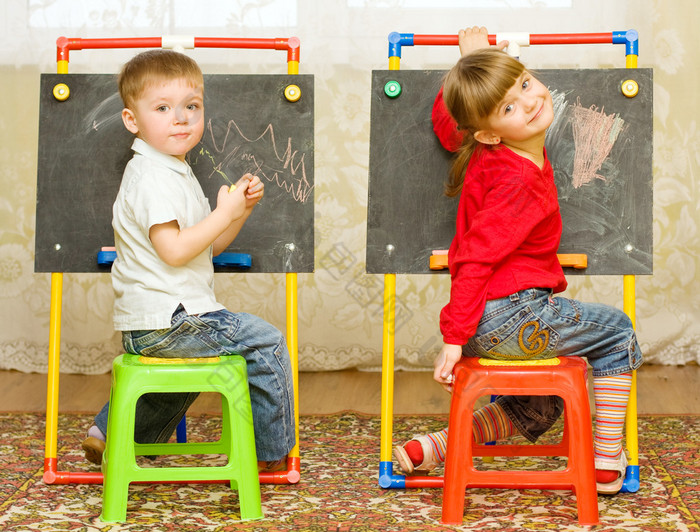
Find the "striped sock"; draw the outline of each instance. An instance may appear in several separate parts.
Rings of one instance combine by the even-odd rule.
[[[444,462],[446,452],[448,428],[446,428],[440,431],[426,435],[430,444],[432,452],[438,462]],[[423,448],[418,440],[412,439],[403,446],[414,466],[419,466],[424,460]]]
[[[473,422],[473,432],[476,443],[482,443],[496,441],[504,439],[509,436],[516,434],[517,430],[501,406],[495,402],[491,402],[486,405],[474,413]]]
[[[500,440],[517,433],[517,430],[503,410],[501,406],[494,402],[491,402],[474,413],[473,422],[473,432],[476,443],[481,443]],[[444,462],[446,453],[448,428],[427,435],[433,455],[438,462]],[[424,460],[423,448],[417,440],[412,440],[403,445],[414,466],[420,465]]]
[[[448,427],[440,431],[427,435],[435,458],[440,463],[445,462],[446,449],[447,445]]]
[[[618,375],[605,377],[593,377],[595,399],[596,417],[594,436],[594,451],[595,457],[611,460],[616,460],[622,451],[622,441],[626,412],[632,381],[632,372]]]

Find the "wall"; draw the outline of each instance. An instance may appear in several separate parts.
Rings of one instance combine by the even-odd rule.
[[[698,223],[700,200],[697,179],[700,161],[697,92],[700,57],[697,32],[690,24],[700,16],[700,5],[694,0],[572,0],[570,7],[542,9],[539,2],[521,2],[535,7],[513,8],[514,2],[478,2],[490,8],[468,7],[469,1],[256,0],[236,1],[151,0],[147,1],[10,0],[0,4],[0,87],[6,98],[0,118],[0,303],[0,367],[46,372],[50,289],[50,275],[33,273],[39,75],[43,72],[55,72],[55,41],[58,36],[93,38],[182,34],[223,37],[299,37],[302,43],[300,72],[315,74],[316,112],[316,273],[299,275],[299,334],[301,370],[378,367],[381,362],[381,311],[382,277],[363,274],[369,140],[370,70],[387,68],[387,35],[392,31],[425,34],[455,34],[460,27],[475,23],[487,25],[492,32],[525,31],[532,33],[605,32],[635,28],[641,33],[639,66],[655,68],[655,137],[654,276],[637,278],[637,327],[648,362],[679,364],[700,360],[698,312]],[[111,324],[112,294],[108,274],[64,276],[61,371],[95,373],[107,371],[120,346]],[[448,297],[448,276],[398,276],[399,305],[409,310],[397,333],[397,368],[429,367],[439,346],[438,313]],[[284,330],[284,277],[280,275],[241,275],[217,274],[217,295],[228,307],[258,314]],[[529,67],[624,67],[624,50],[618,45],[523,48],[522,59]],[[188,52],[210,73],[285,73],[284,52],[264,51],[196,50]],[[115,72],[135,51],[129,49],[72,52],[70,72]],[[621,306],[620,278],[572,278],[569,296]],[[402,69],[447,68],[458,58],[456,47],[403,48]]]

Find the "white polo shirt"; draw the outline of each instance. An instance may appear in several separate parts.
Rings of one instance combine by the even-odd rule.
[[[199,314],[225,308],[215,300],[213,285],[212,246],[183,266],[173,268],[160,259],[149,238],[150,227],[175,220],[182,229],[194,225],[210,214],[211,209],[199,183],[188,164],[156,150],[137,137],[132,146],[134,155],[125,168],[119,192],[113,207],[113,225],[117,258],[113,264],[111,277],[115,294],[114,313],[115,330],[150,330],[168,328],[173,313],[180,303],[189,314]]]

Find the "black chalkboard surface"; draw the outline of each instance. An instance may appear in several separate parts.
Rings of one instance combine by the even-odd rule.
[[[559,253],[587,254],[588,268],[581,270],[567,269],[567,274],[652,274],[652,69],[611,69],[607,70],[539,70],[534,73],[551,90],[556,117],[548,132],[546,147],[554,171],[564,226]],[[433,101],[446,71],[373,71],[372,86],[366,269],[368,273],[429,273],[429,259],[434,249],[448,249],[454,234],[454,222],[458,199],[444,196],[443,189],[452,157],[439,143],[432,130],[431,114]],[[629,99],[620,90],[624,80],[635,80],[639,88],[637,95]],[[393,81],[400,85],[400,92],[390,85],[385,93],[385,85]]]
[[[248,171],[258,175],[265,184],[265,195],[228,251],[252,255],[251,272],[312,272],[314,267],[314,106],[313,75],[205,75],[205,132],[201,142],[187,157],[213,207],[219,186],[233,182]],[[133,137],[123,126],[120,115],[123,105],[116,91],[116,76],[101,74],[44,74],[41,78],[36,230],[35,272],[88,272],[105,271],[97,266],[97,254],[103,246],[112,246],[114,241],[111,225],[113,203],[119,188],[122,172],[132,153],[130,149]],[[71,91],[68,99],[59,102],[52,93],[58,83],[65,83]],[[301,98],[293,103],[285,98],[284,91],[292,83],[301,89]]]

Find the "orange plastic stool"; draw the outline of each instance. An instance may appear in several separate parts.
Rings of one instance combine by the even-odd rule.
[[[594,525],[599,523],[590,408],[586,384],[586,362],[578,357],[565,357],[533,361],[501,361],[464,357],[455,366],[444,479],[442,522],[446,524],[462,524],[465,504],[465,491],[467,487],[505,488],[571,489],[576,493],[579,524]],[[503,395],[558,395],[564,400],[564,434],[561,443],[550,445],[487,445],[475,444],[472,437],[472,421],[475,402],[482,396],[494,394]],[[473,456],[567,456],[566,469],[551,471],[512,471],[478,470],[474,467]]]

